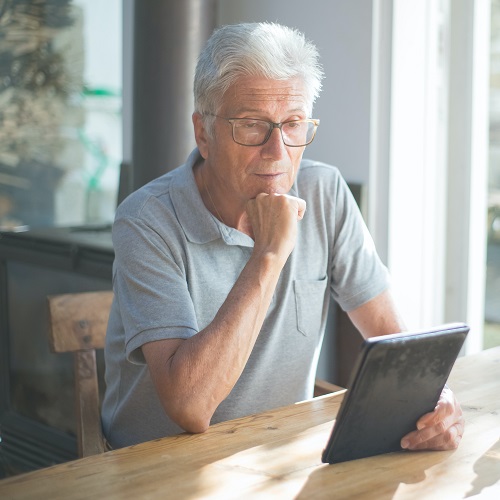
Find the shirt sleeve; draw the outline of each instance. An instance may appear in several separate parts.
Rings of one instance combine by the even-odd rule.
[[[353,310],[374,298],[388,288],[390,282],[388,270],[381,261],[376,251],[374,243],[354,198],[345,181],[339,173],[333,200],[335,205],[333,209],[335,214],[335,227],[331,276],[331,292],[333,297],[344,311]]]
[[[126,357],[133,363],[145,363],[141,346],[148,342],[171,338],[188,338],[197,333],[198,329],[194,308],[188,288],[184,266],[179,251],[172,251],[167,242],[151,227],[142,220],[134,217],[120,217],[115,220],[112,233],[115,256],[113,279],[113,287],[125,335]]]

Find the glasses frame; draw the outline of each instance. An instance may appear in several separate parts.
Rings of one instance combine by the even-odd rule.
[[[252,147],[256,147],[264,145],[268,141],[271,136],[272,132],[277,127],[280,131],[281,138],[284,144],[289,147],[304,147],[312,143],[315,137],[320,121],[319,119],[308,119],[290,120],[278,123],[269,121],[268,120],[249,118],[229,118],[213,114],[209,115],[226,121],[230,123],[232,127],[232,138],[235,143],[243,146]],[[270,127],[265,139],[261,143],[255,144],[244,144],[235,140],[235,122],[242,120],[253,120],[267,123]],[[312,137],[306,144],[296,145],[287,144],[283,135],[282,126],[294,122],[302,122],[313,123],[314,127]]]

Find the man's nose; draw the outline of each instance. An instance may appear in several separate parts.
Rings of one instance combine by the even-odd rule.
[[[271,132],[271,134],[267,142],[263,146],[262,152],[264,157],[268,157],[274,159],[281,158],[286,151],[286,147],[284,143],[282,138],[281,129],[275,126]]]

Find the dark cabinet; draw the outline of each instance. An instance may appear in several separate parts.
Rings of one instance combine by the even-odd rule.
[[[111,289],[112,262],[114,257],[109,227],[93,227],[55,228],[17,233],[0,233],[0,477],[43,467],[77,458],[74,421],[73,382],[73,368],[71,354],[52,354],[48,347],[48,322],[46,296],[52,294]],[[98,362],[102,377],[103,365],[101,352]]]

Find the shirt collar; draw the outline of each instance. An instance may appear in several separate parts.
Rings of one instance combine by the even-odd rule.
[[[204,244],[222,238],[226,244],[253,247],[254,241],[247,235],[233,228],[227,226],[214,217],[204,204],[198,189],[194,176],[193,167],[201,158],[199,151],[196,147],[189,156],[185,164],[179,167],[177,174],[172,181],[170,195],[177,218],[190,242],[200,244]]]

